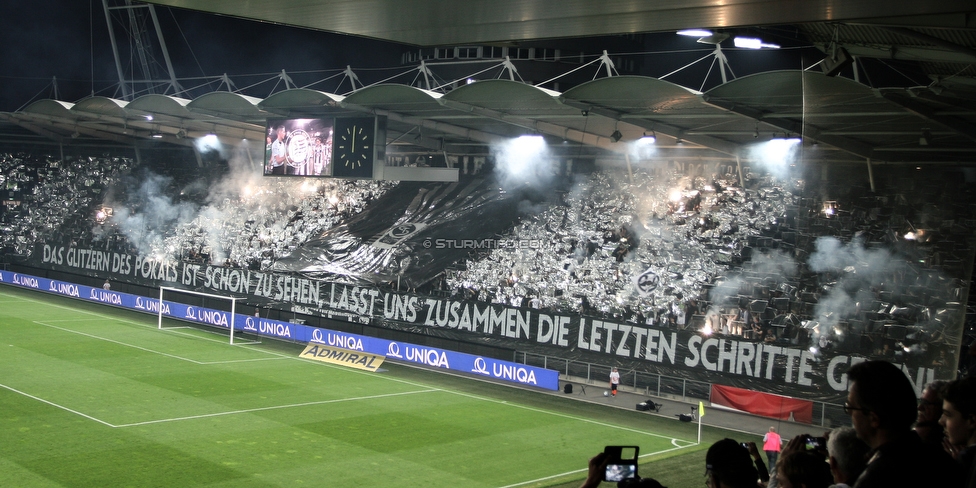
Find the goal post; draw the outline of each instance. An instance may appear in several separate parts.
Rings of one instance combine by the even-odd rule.
[[[243,298],[212,294],[201,292],[170,287],[160,286],[158,313],[158,329],[163,329],[163,313],[164,309],[163,304],[167,293],[174,295],[178,295],[182,294],[199,296],[201,297],[230,302],[230,309],[228,325],[229,331],[229,343],[234,345],[235,341],[236,309],[237,301]],[[215,325],[209,324],[205,321],[198,321],[205,325]],[[170,303],[179,303],[171,299]]]

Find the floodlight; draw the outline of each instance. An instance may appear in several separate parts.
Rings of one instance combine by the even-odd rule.
[[[763,41],[757,38],[739,37],[738,36],[734,38],[734,45],[739,48],[754,49],[758,50],[764,48],[778,49],[781,46],[774,44],[761,42]]]
[[[622,138],[622,134],[618,131],[620,130],[615,130],[610,136],[610,140],[615,143],[619,141]]]
[[[713,35],[712,31],[704,29],[686,29],[684,30],[677,31],[677,34],[682,36],[697,37],[705,37]]]
[[[654,131],[652,130],[650,135],[647,134],[647,132],[644,132],[643,136],[640,140],[640,142],[652,144],[656,142],[656,135]]]

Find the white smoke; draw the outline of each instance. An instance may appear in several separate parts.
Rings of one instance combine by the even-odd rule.
[[[164,240],[170,229],[182,222],[191,220],[197,211],[197,206],[188,202],[175,202],[166,193],[166,189],[172,182],[172,178],[147,171],[144,177],[132,194],[129,194],[127,205],[110,204],[117,208],[112,219],[120,231],[141,255],[151,256],[164,247]]]
[[[556,166],[549,150],[542,136],[523,136],[501,143],[493,144],[489,149],[495,161],[495,172],[503,188],[513,188],[525,186],[531,188],[546,188],[554,179],[556,172]]]

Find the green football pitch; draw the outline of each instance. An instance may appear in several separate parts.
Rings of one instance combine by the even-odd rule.
[[[606,445],[639,445],[642,475],[653,476],[672,488],[702,485],[704,448],[727,433],[706,427],[702,444],[696,444],[697,426],[664,417],[577,400],[574,396],[530,390],[387,362],[380,372],[366,372],[298,358],[302,345],[265,340],[261,344],[229,345],[226,335],[172,323],[159,331],[155,317],[0,285],[0,487],[262,487],[303,486],[376,487],[486,487],[577,486],[585,474],[587,460]]]

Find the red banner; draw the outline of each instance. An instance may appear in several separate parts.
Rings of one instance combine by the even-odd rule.
[[[804,423],[812,423],[813,402],[784,396],[713,384],[711,388],[711,404],[720,405],[748,412],[757,415],[784,420],[793,420]]]

